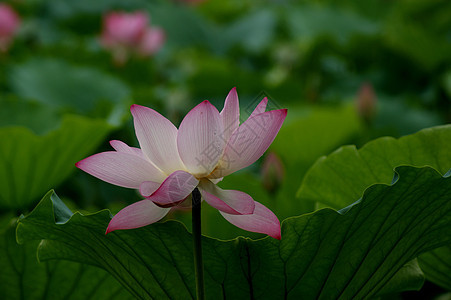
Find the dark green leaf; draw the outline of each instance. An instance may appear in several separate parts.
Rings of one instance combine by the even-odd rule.
[[[371,297],[383,292],[387,284],[398,276],[405,277],[400,270],[421,253],[450,243],[451,217],[451,177],[443,177],[431,168],[398,167],[396,183],[390,186],[381,184],[373,186],[366,191],[361,201],[342,214],[330,209],[324,209],[314,213],[288,219],[283,224],[281,242],[270,238],[254,241],[242,238],[230,241],[221,241],[204,237],[203,242],[206,283],[206,292],[208,297],[271,299],[283,298],[296,299],[359,299]],[[38,255],[41,260],[52,259],[65,259],[80,261],[102,267],[113,275],[137,298],[164,298],[185,299],[195,297],[191,236],[179,222],[156,224],[134,230],[118,231],[105,236],[105,229],[111,217],[107,210],[84,216],[77,212],[70,217],[66,213],[55,215],[54,211],[67,211],[61,202],[51,190],[30,215],[20,220],[17,231],[17,237],[20,242],[37,239],[45,239],[40,245]],[[402,284],[400,288],[419,288],[414,284]]]
[[[5,300],[26,299],[47,299],[51,300],[82,299],[132,299],[131,295],[111,276],[106,272],[99,268],[74,262],[62,260],[55,260],[39,263],[36,256],[36,250],[40,241],[31,241],[21,245],[17,244],[15,237],[16,221],[15,219],[0,228],[0,298]]]

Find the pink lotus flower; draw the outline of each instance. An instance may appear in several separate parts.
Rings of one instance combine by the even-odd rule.
[[[130,55],[137,54],[145,57],[153,54],[159,50],[165,41],[165,35],[163,29],[148,26],[149,20],[147,13],[141,12],[129,13],[117,12],[113,12],[106,15],[103,20],[103,28],[101,36],[101,41],[103,46],[111,51],[116,62],[123,63],[128,59]]]
[[[7,51],[18,28],[20,24],[20,20],[18,16],[14,10],[10,6],[6,4],[0,3],[0,51],[5,52]]]
[[[178,130],[170,121],[152,109],[137,105],[131,107],[136,133],[141,149],[131,147],[120,141],[114,140],[109,143],[116,151],[105,152],[93,155],[77,163],[77,167],[90,174],[109,183],[124,187],[137,189],[145,199],[127,206],[114,216],[107,229],[107,233],[114,230],[138,228],[156,222],[165,216],[170,208],[186,200],[196,187],[200,190],[203,200],[218,210],[226,220],[238,227],[250,231],[267,234],[280,240],[280,222],[271,211],[244,192],[233,190],[223,190],[216,185],[223,177],[250,165],[263,155],[276,136],[287,114],[286,109],[265,112],[268,99],[264,98],[245,122],[240,125],[239,118],[239,104],[236,89],[232,88],[228,95],[221,113],[206,99],[189,112],[182,121]]]

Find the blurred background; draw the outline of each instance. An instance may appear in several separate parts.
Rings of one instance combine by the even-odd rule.
[[[136,192],[104,183],[75,168],[75,162],[96,152],[110,150],[109,140],[118,139],[137,147],[129,106],[134,103],[151,107],[166,116],[177,126],[188,111],[202,100],[209,99],[220,111],[229,89],[236,86],[240,98],[242,122],[263,97],[269,97],[269,109],[288,108],[288,117],[271,148],[259,162],[244,170],[228,177],[219,185],[223,188],[242,190],[274,211],[280,220],[313,211],[317,204],[295,197],[307,169],[319,158],[346,144],[361,146],[372,139],[386,135],[397,137],[451,121],[451,2],[447,0],[421,1],[395,0],[292,1],[286,0],[206,0],[202,1],[86,0],[13,0],[0,2],[0,188],[3,192],[0,198],[1,215],[28,213],[49,189],[54,188],[71,208],[87,212],[108,208],[114,213],[141,198]],[[240,230],[223,219],[217,211],[204,204],[204,233],[215,238],[228,239],[240,235],[257,238],[262,236]],[[173,210],[168,217],[183,221],[190,228],[190,210],[182,207]]]

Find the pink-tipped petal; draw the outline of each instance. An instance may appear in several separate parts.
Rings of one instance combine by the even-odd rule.
[[[249,118],[251,118],[257,115],[265,112],[267,106],[268,100],[266,96],[257,106],[251,114]]]
[[[235,86],[227,96],[225,100],[224,107],[220,114],[222,121],[224,130],[223,135],[223,139],[227,142],[232,133],[239,127],[240,121],[240,115],[238,95],[237,94]]]
[[[222,135],[223,127],[219,112],[209,101],[205,100],[190,111],[183,120],[179,128],[177,139],[178,151],[183,162],[190,173],[198,177],[206,176],[214,169],[223,151],[225,144]]]
[[[112,151],[110,152],[104,152],[96,154],[76,163],[77,167],[95,177],[112,184],[129,188],[138,188],[143,181],[151,181],[162,182],[165,177],[163,173],[149,162],[148,161],[133,154]]]
[[[255,203],[251,196],[243,192],[235,190],[223,190],[221,189],[211,182],[207,180],[203,180],[199,186],[200,191],[204,200],[213,207],[225,213],[234,215],[239,214],[253,214],[255,207]]]
[[[176,205],[185,199],[194,189],[198,185],[199,181],[195,177],[188,173],[184,171],[175,171],[167,177],[156,191],[146,198],[161,206],[171,206]]]
[[[281,235],[280,222],[273,212],[263,205],[258,202],[255,202],[255,208],[253,214],[245,215],[234,215],[225,213],[220,211],[223,217],[232,224],[244,230],[254,232],[266,234],[276,239],[281,240]]]
[[[129,146],[125,143],[121,141],[117,140],[111,140],[110,143],[111,146],[118,152],[126,153],[136,155],[144,159],[146,159],[146,158],[141,149],[135,147],[131,147]]]
[[[180,159],[177,148],[177,129],[170,121],[154,110],[143,106],[136,105],[132,105],[131,110],[134,119],[135,131],[143,153],[160,169],[167,174],[169,174],[177,170],[185,169]]]
[[[223,177],[250,165],[260,158],[270,145],[276,136],[284,121],[287,113],[287,109],[280,109],[259,114],[245,121],[231,136],[225,148],[223,155],[220,160],[216,169],[208,178],[218,178]]]
[[[170,208],[162,208],[156,205],[152,201],[145,199],[147,200],[142,200],[126,207],[117,213],[112,219],[107,227],[106,234],[115,230],[126,229],[132,229],[142,227],[151,224],[160,220],[169,212]]]

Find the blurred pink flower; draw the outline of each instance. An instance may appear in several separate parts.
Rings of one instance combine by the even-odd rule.
[[[376,106],[377,98],[373,86],[369,83],[364,83],[360,88],[356,100],[356,104],[357,110],[360,116],[368,123],[372,120],[376,112]]]
[[[20,23],[20,19],[16,12],[8,5],[0,2],[0,51],[5,53],[8,49],[16,32],[19,27]]]
[[[165,40],[165,36],[163,30],[159,28],[149,26],[149,19],[147,14],[143,12],[126,13],[122,12],[112,12],[104,16],[103,23],[103,27],[101,37],[101,42],[104,47],[112,52],[115,61],[120,64],[124,64],[131,55],[137,54],[143,57],[150,56],[159,50],[162,46]]]
[[[160,49],[163,44],[165,40],[165,34],[163,30],[159,28],[147,28],[141,40],[137,50],[140,55],[144,56],[152,54],[156,52]]]
[[[167,119],[152,109],[137,105],[131,107],[136,133],[141,149],[131,147],[120,141],[110,141],[111,146],[117,151],[102,152],[89,157],[75,164],[78,168],[102,180],[118,186],[137,189],[145,199],[127,206],[114,216],[107,229],[107,233],[115,230],[137,228],[156,222],[165,216],[172,206],[177,205],[187,199],[196,187],[200,190],[203,200],[218,210],[226,220],[236,226],[249,231],[264,233],[280,240],[280,223],[274,213],[247,194],[236,190],[224,190],[215,185],[224,177],[250,165],[260,158],[275,138],[287,114],[287,109],[274,110],[266,112],[267,98],[263,99],[248,119],[240,125],[238,96],[234,87],[228,94],[221,114],[207,99],[199,104],[186,115],[178,129]]]
[[[276,153],[272,152],[269,152],[263,161],[262,165],[261,170],[263,185],[268,192],[274,193],[282,183],[285,175],[285,171],[283,163]]]

